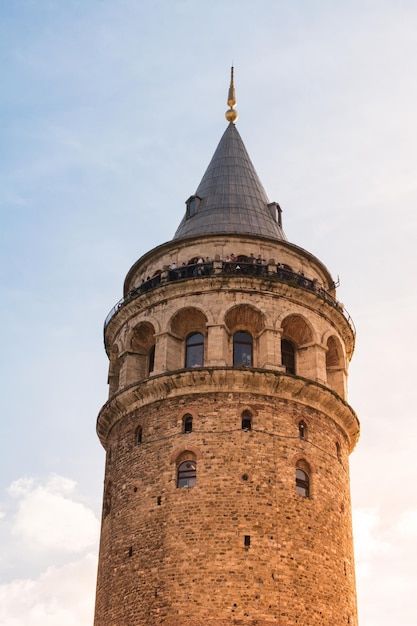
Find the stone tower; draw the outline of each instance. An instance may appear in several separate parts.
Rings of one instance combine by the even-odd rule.
[[[271,626],[337,626],[357,624],[348,459],[359,435],[359,421],[346,400],[347,368],[354,349],[355,332],[351,319],[336,298],[334,281],[325,266],[309,252],[287,241],[282,225],[280,205],[269,201],[235,125],[237,114],[232,73],[227,115],[228,125],[196,192],[186,200],[186,212],[172,240],[144,254],[127,273],[123,299],[113,308],[105,322],[105,347],[110,360],[109,398],[98,416],[97,432],[107,453],[95,619],[95,626]]]

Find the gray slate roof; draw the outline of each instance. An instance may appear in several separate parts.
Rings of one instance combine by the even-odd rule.
[[[184,216],[175,234],[173,239],[180,239],[202,235],[221,233],[233,234],[231,233],[259,235],[282,240],[287,240],[284,232],[275,219],[267,205],[269,201],[235,125],[231,122],[223,135],[195,194],[202,199],[197,211],[193,217]]]

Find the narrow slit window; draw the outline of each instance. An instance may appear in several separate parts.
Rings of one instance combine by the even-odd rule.
[[[306,439],[307,429],[305,422],[304,421],[300,421],[298,425],[299,438],[302,439]]]
[[[149,352],[148,361],[148,373],[150,374],[154,371],[155,351],[155,345],[153,345],[150,350]]]
[[[242,413],[241,426],[242,430],[249,431],[252,429],[252,417],[250,413],[246,411]]]
[[[138,444],[142,444],[143,432],[142,428],[140,425],[136,430],[136,443]]]
[[[296,489],[297,493],[306,498],[310,497],[309,496],[310,490],[310,483],[308,474],[304,470],[296,469]]]
[[[188,414],[184,416],[183,423],[183,431],[186,435],[187,434],[192,432],[193,424],[193,419],[191,415]]]

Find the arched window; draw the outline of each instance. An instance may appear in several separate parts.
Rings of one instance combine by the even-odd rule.
[[[308,474],[304,470],[297,468],[296,471],[296,489],[297,493],[306,498],[310,497],[309,496],[310,488],[310,483]]]
[[[244,411],[242,414],[241,426],[242,430],[248,431],[252,429],[252,418],[251,414],[247,411]]]
[[[148,358],[148,373],[150,374],[152,373],[154,369],[155,351],[155,345],[154,345],[150,348]]]
[[[290,341],[286,339],[282,339],[281,344],[281,351],[282,365],[284,365],[286,369],[286,373],[295,374],[295,349],[294,344]]]
[[[196,485],[196,461],[191,460],[187,460],[178,465],[177,476],[177,488],[188,487],[192,487]]]
[[[243,331],[239,331],[234,334],[233,339],[233,366],[247,366],[251,367],[253,361],[252,357],[253,347],[253,341],[252,336],[247,332]]]
[[[192,432],[193,420],[192,416],[189,414],[188,414],[184,416],[183,421],[183,432],[187,434]]]
[[[307,431],[307,427],[304,421],[300,421],[298,425],[299,438],[301,439],[305,439],[306,437]]]
[[[204,353],[204,336],[200,333],[193,333],[186,338],[186,343],[185,368],[195,367],[199,367],[203,365]]]

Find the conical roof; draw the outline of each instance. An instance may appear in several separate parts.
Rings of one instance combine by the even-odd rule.
[[[221,233],[230,234],[248,234],[264,236],[275,239],[286,240],[284,232],[277,219],[277,205],[268,206],[269,200],[234,123],[230,123],[222,137],[196,192],[195,212],[187,210],[173,238],[180,239],[202,235]]]

